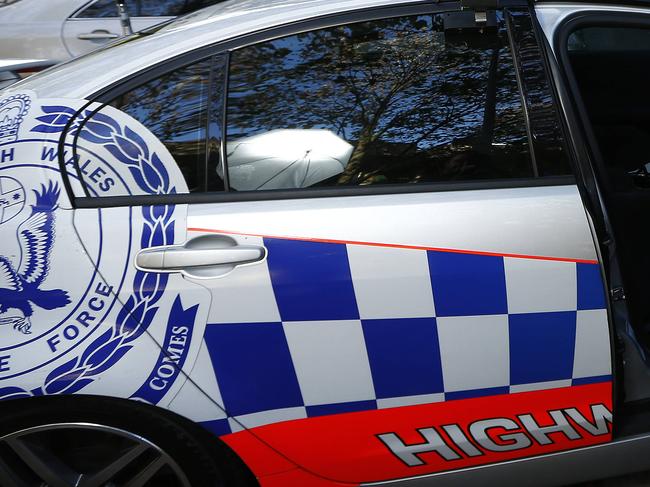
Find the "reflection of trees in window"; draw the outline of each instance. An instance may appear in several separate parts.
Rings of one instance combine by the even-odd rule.
[[[138,87],[122,95],[110,104],[127,113],[139,121],[167,147],[183,172],[190,191],[205,190],[206,149],[212,159],[215,155],[215,148],[220,142],[213,137],[206,142],[206,126],[208,91],[212,58],[167,74]],[[214,180],[209,184],[212,190],[224,189],[220,181],[216,185]],[[221,116],[220,102],[213,110],[218,121]],[[215,59],[215,70],[222,66],[222,58]],[[220,85],[215,87],[214,94],[222,93],[223,80]],[[212,135],[220,138],[220,130],[212,128]],[[212,178],[218,178],[214,172]]]
[[[228,135],[231,141],[279,128],[323,128],[331,130],[355,146],[344,173],[323,184],[369,184],[531,176],[526,131],[511,56],[500,33],[445,32],[443,16],[433,15],[354,24],[289,37],[242,49],[233,54],[228,105]]]

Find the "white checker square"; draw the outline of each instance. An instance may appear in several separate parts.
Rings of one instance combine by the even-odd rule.
[[[306,407],[293,407],[288,408],[272,410],[254,413],[228,418],[229,425],[233,433],[248,428],[248,429],[274,423],[307,418]]]
[[[508,319],[507,315],[489,315],[487,316],[447,317],[437,319],[441,356],[444,388],[445,392],[451,392],[509,386],[509,342]]]
[[[284,322],[284,328],[305,406],[358,401],[375,399],[375,393],[361,324],[359,320],[336,321]]]
[[[263,262],[238,267],[224,277],[211,280],[208,288],[212,294],[212,301],[208,320],[209,324],[235,323],[281,322],[267,262]],[[241,243],[248,245],[263,245],[262,238],[249,238]],[[201,280],[195,282],[202,284]]]
[[[510,385],[510,393],[514,393],[553,389],[568,387],[572,386],[572,381],[569,379],[565,380],[561,380],[544,382],[525,384]]]
[[[444,393],[436,393],[432,394],[429,394],[410,396],[397,397],[393,398],[377,399],[377,405],[378,409],[383,409],[415,405],[435,403],[444,401],[445,397]]]
[[[516,258],[504,258],[508,305],[509,313],[529,313],[567,311],[575,311],[577,307],[577,279],[576,264],[572,262],[560,262],[543,260]]]
[[[577,316],[575,349],[573,373],[573,378],[580,378],[607,375],[611,375],[611,357],[610,338],[607,309],[578,311]]]
[[[361,319],[435,317],[435,311],[426,251],[361,245],[348,244],[347,249],[353,283]]]

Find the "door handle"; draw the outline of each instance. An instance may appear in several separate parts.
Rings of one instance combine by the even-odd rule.
[[[266,249],[262,247],[249,245],[238,245],[236,241],[230,237],[217,235],[208,235],[193,239],[182,245],[142,249],[136,256],[135,264],[137,268],[144,271],[169,273],[174,272],[180,272],[191,277],[204,278],[218,277],[228,273],[238,266],[262,261],[266,256]]]
[[[141,269],[168,271],[173,271],[196,267],[239,264],[237,265],[258,261],[264,257],[264,252],[262,248],[249,246],[239,246],[225,249],[191,249],[172,247],[153,249],[147,249],[140,252],[137,257],[136,263]]]
[[[105,30],[96,30],[89,33],[83,33],[78,35],[77,38],[81,40],[100,40],[115,39],[120,37],[120,35],[115,33],[110,32]]]

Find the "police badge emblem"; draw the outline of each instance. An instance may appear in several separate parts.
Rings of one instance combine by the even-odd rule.
[[[52,289],[46,290],[41,287],[49,273],[49,260],[53,242],[54,212],[56,208],[60,192],[59,186],[51,182],[48,187],[42,186],[42,190],[36,193],[36,203],[32,206],[31,215],[18,227],[18,238],[21,249],[21,259],[17,266],[6,256],[0,255],[0,325],[13,324],[13,328],[24,334],[31,334],[31,318],[34,306],[49,310],[62,307],[70,303],[69,295],[62,289]],[[22,317],[3,317],[11,308],[22,312]],[[18,200],[25,197],[20,192],[13,190],[10,200]]]
[[[100,394],[105,390],[97,379],[113,370],[131,370],[127,376],[121,375],[118,391],[112,389],[110,394],[158,403],[167,395],[171,396],[182,367],[197,355],[199,343],[192,343],[192,331],[199,334],[205,323],[210,297],[204,288],[184,283],[183,278],[139,271],[133,264],[135,253],[141,248],[179,243],[186,235],[186,207],[99,208],[73,211],[64,185],[64,174],[74,194],[94,196],[169,193],[187,191],[181,172],[164,146],[145,128],[129,116],[110,107],[97,113],[82,100],[38,100],[31,94],[19,94],[0,101],[0,122],[0,211],[0,331],[15,329],[14,333],[4,333],[0,345],[0,399],[93,391]],[[181,323],[190,333],[186,347],[170,369],[161,349]],[[160,382],[155,374],[163,363],[166,379]],[[59,142],[62,135],[75,140]],[[136,347],[141,353],[128,353]]]

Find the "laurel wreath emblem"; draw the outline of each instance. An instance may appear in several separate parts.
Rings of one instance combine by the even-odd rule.
[[[79,391],[94,381],[97,376],[117,363],[132,347],[132,342],[142,335],[153,321],[158,310],[157,304],[163,295],[168,281],[168,275],[137,270],[134,279],[132,292],[120,311],[113,327],[95,339],[82,353],[51,371],[47,376],[42,387],[29,391],[16,387],[0,388],[0,399],[15,399],[47,394],[71,394]],[[167,170],[157,154],[150,151],[143,138],[126,125],[122,125],[109,116],[87,110],[78,115],[76,110],[63,106],[42,106],[44,115],[36,118],[41,123],[32,128],[31,132],[48,133],[61,133],[75,116],[67,133],[92,143],[101,145],[120,162],[126,165],[139,188],[147,194],[172,194],[177,191],[171,184]],[[169,245],[174,242],[174,222],[173,217],[175,206],[142,206],[144,224],[141,239],[141,248]]]

